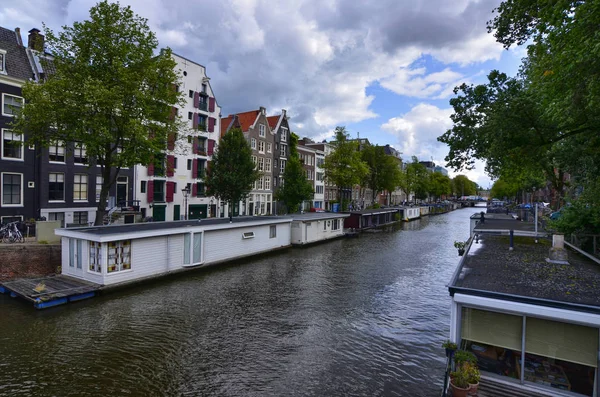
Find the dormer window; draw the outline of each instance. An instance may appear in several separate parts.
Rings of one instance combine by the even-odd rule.
[[[0,50],[0,73],[5,74],[6,74],[5,64],[6,56],[6,51],[1,49]]]

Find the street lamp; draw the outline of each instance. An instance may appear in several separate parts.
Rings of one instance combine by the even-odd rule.
[[[182,189],[182,191],[184,198],[185,216],[185,220],[188,220],[188,198],[190,194],[190,186],[188,185],[186,185],[186,187]]]
[[[213,206],[213,198],[211,198],[210,201],[209,213],[209,217],[214,217],[212,206]]]

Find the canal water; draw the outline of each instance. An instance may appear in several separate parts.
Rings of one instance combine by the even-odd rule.
[[[191,272],[87,301],[38,312],[29,305],[0,294],[0,396],[438,396],[441,390],[445,362],[441,343],[449,334],[449,298],[446,286],[459,260],[453,241],[468,239],[469,216],[481,209],[468,208],[399,225],[380,232],[362,234],[356,239],[342,239],[306,248],[292,249],[215,268]]]

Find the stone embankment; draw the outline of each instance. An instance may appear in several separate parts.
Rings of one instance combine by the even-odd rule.
[[[27,278],[51,275],[56,273],[61,264],[61,248],[60,244],[17,243],[10,244],[0,243],[0,282],[20,278]]]

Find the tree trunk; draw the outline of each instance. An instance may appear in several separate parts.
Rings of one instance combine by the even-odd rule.
[[[111,168],[107,167],[101,167],[101,173],[103,178],[99,201],[98,200],[96,215],[94,225],[98,226],[103,225],[104,221],[104,216],[106,212],[106,204],[110,188],[112,184],[111,177]]]
[[[233,200],[231,200],[229,204],[230,204],[229,207],[229,213],[230,223],[234,222],[233,221]]]

